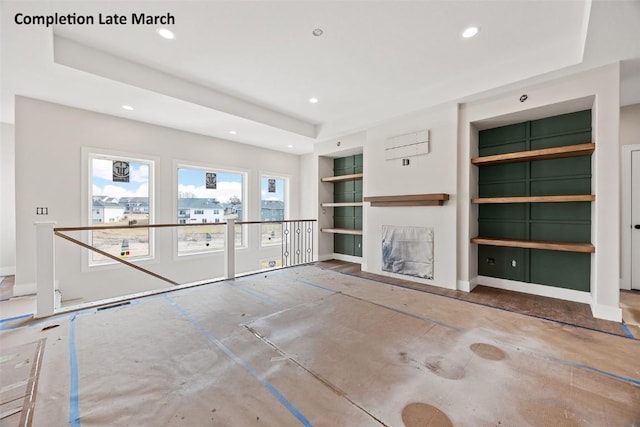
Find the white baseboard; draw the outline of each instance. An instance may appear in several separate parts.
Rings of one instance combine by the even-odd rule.
[[[590,292],[585,292],[537,284],[509,280],[484,276],[477,276],[477,284],[496,288],[520,292],[548,297],[589,304],[593,303]]]
[[[335,253],[332,256],[333,259],[360,264],[361,264],[363,258],[359,257],[353,256],[343,254]]]
[[[13,290],[13,296],[15,297],[20,296],[35,295],[37,292],[37,288],[36,283],[26,283],[22,284],[15,284]]]
[[[620,289],[623,290],[631,290],[631,286],[630,281],[625,278],[621,278],[623,279],[620,279]]]
[[[593,316],[596,318],[618,322],[622,322],[622,311],[620,307],[611,306],[596,304],[590,304],[590,305]]]
[[[3,267],[0,267],[0,276],[8,276],[15,275],[15,266],[8,266]]]
[[[477,280],[479,279],[476,277],[468,281],[457,280],[457,290],[463,291],[466,292],[471,292],[478,284]]]
[[[328,261],[335,258],[330,254],[326,255],[324,255],[318,256],[317,260],[320,261]]]

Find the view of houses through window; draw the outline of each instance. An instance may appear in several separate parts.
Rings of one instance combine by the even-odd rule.
[[[90,160],[91,194],[91,221],[93,226],[102,226],[148,224],[150,216],[150,202],[149,195],[151,162],[105,156],[92,156]],[[90,244],[101,250],[122,258],[145,258],[151,256],[151,248],[149,242],[150,236],[148,228],[95,231],[90,232]],[[100,264],[110,260],[95,252],[91,252],[91,264]]]
[[[243,217],[243,189],[244,173],[219,171],[189,167],[178,167],[178,189],[177,220],[179,224],[211,224],[206,226],[190,227],[178,227],[178,254],[186,254],[220,250],[224,249],[224,227],[216,223],[224,223],[227,216],[235,216],[237,221],[241,221]],[[236,247],[242,246],[242,226],[238,225],[236,229]]]
[[[224,224],[229,217],[235,217],[237,221],[243,221],[245,208],[243,204],[245,173],[180,166],[177,171],[177,223],[185,226],[177,227],[178,255],[224,250]],[[89,154],[91,185],[90,195],[91,205],[90,218],[93,226],[132,225],[147,225],[153,216],[150,194],[153,165],[151,161],[105,155]],[[266,175],[261,175],[261,193],[260,220],[275,223],[261,225],[261,245],[279,245],[282,241],[282,221],[286,217],[287,205],[288,178]],[[137,259],[152,257],[153,253],[150,240],[154,236],[147,228],[90,231],[90,244],[99,249],[122,258]],[[90,265],[112,262],[106,257],[92,251]],[[236,247],[243,247],[243,225],[236,225]],[[265,260],[269,268],[279,261]]]
[[[261,221],[281,221],[285,219],[286,204],[285,206],[288,180],[282,177],[263,175],[261,178]],[[282,244],[282,223],[274,224],[263,224],[261,228],[261,245]]]

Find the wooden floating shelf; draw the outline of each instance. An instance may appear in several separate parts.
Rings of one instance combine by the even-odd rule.
[[[320,230],[323,232],[337,234],[362,235],[363,234],[362,230],[354,229],[341,229],[329,228],[325,228]]]
[[[537,203],[560,202],[590,202],[595,201],[595,195],[564,195],[558,196],[528,196],[506,197],[476,198],[471,200],[473,204],[488,204],[511,203]]]
[[[352,180],[362,179],[363,177],[363,173],[355,173],[357,174],[341,175],[337,176],[325,177],[321,178],[322,183],[323,182],[338,182]]]
[[[437,193],[435,194],[400,195],[396,196],[382,196],[364,197],[364,201],[370,202],[372,207],[395,207],[418,206],[442,206],[445,201],[449,200],[449,194],[441,193]]]
[[[527,151],[487,156],[472,158],[471,163],[478,166],[535,160],[540,160],[591,155],[595,149],[595,143],[582,144]]]
[[[321,203],[322,208],[323,207],[359,207],[363,206],[363,202],[330,202],[326,203]]]
[[[573,252],[590,253],[595,253],[595,247],[590,243],[573,243],[561,242],[539,241],[518,240],[510,239],[476,237],[471,239],[471,243],[485,245],[522,248],[538,249]]]

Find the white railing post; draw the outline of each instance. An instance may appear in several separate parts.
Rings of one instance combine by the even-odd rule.
[[[224,279],[235,279],[235,218],[226,218],[225,239],[224,262]]]
[[[56,222],[50,221],[43,221],[41,222],[35,222],[36,230],[36,288],[37,292],[36,303],[36,312],[35,317],[42,317],[54,314],[55,304],[55,254],[54,229]]]

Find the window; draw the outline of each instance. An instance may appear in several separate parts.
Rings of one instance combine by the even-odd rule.
[[[224,227],[225,217],[229,215],[237,215],[237,221],[242,221],[244,213],[244,205],[243,201],[245,173],[201,168],[190,166],[179,166],[177,176],[178,195],[177,202],[178,217],[181,223],[194,224],[211,224],[206,226],[197,226],[179,227],[178,232],[178,254],[183,255],[224,250]],[[236,247],[241,247],[243,243],[242,225],[236,225]]]
[[[287,198],[288,186],[288,178],[268,175],[262,175],[261,180],[261,221],[281,221],[287,218],[288,212]],[[282,243],[282,223],[264,224],[261,227],[261,245],[278,245]]]
[[[88,158],[90,183],[89,196],[89,219],[92,225],[112,226],[117,225],[148,225],[152,214],[150,188],[152,189],[153,161],[118,156],[89,154]],[[131,260],[147,259],[153,256],[150,230],[145,228],[135,228],[137,229],[93,231],[89,233],[89,244],[112,255]],[[112,263],[111,259],[92,251],[89,257],[89,265],[98,265]]]

